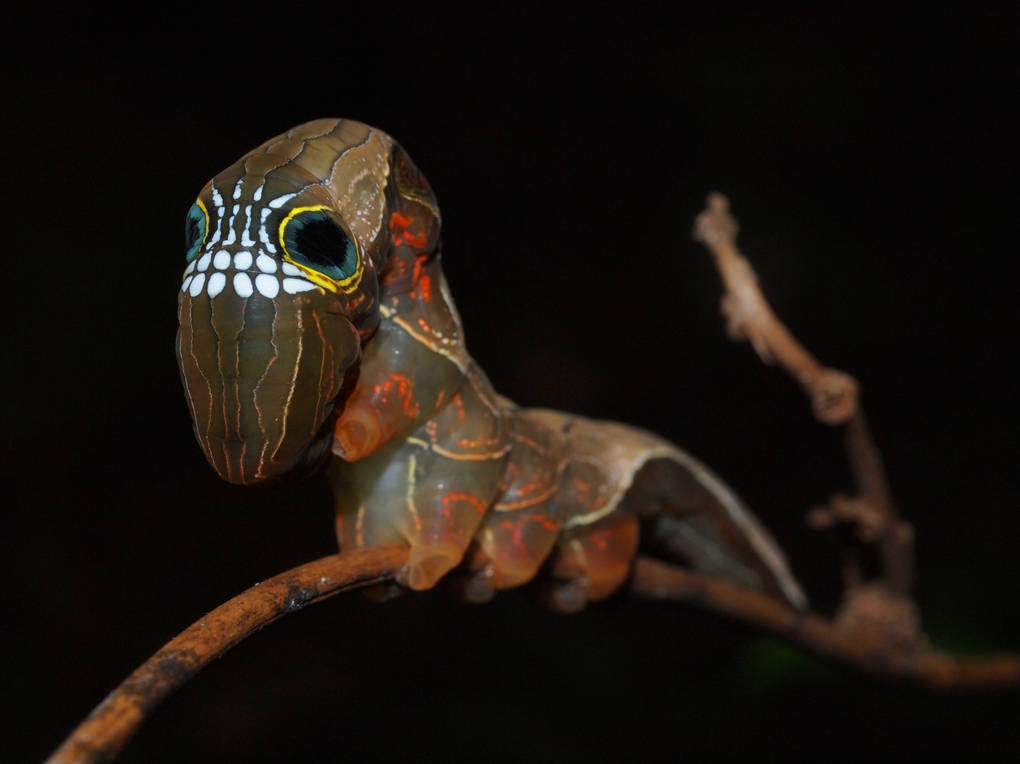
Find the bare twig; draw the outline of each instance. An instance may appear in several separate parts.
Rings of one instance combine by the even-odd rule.
[[[326,557],[292,569],[259,584],[220,606],[176,637],[137,669],[98,706],[51,756],[45,764],[89,764],[110,761],[119,753],[145,720],[162,702],[206,665],[258,630],[285,615],[344,591],[391,580],[408,559],[408,548],[401,544],[393,544]]]
[[[630,591],[640,597],[686,603],[758,628],[795,643],[818,656],[855,667],[869,674],[888,680],[898,680],[939,691],[984,690],[1015,687],[1020,683],[1020,659],[1016,655],[954,656],[923,646],[899,644],[889,641],[883,632],[876,630],[851,630],[812,613],[797,610],[775,597],[639,555],[636,562]]]
[[[854,527],[860,542],[877,546],[882,570],[877,581],[865,582],[854,557],[848,557],[844,567],[845,596],[837,620],[848,630],[879,629],[893,640],[919,647],[925,641],[911,593],[913,578],[913,528],[901,519],[889,489],[880,458],[859,403],[859,384],[844,372],[822,366],[792,335],[776,317],[761,292],[754,271],[735,245],[739,224],[729,213],[729,202],[723,194],[714,193],[708,196],[707,207],[695,220],[694,236],[712,252],[726,289],[722,307],[731,338],[749,340],[765,363],[778,362],[802,385],[811,398],[814,416],[826,424],[844,426],[844,446],[858,485],[856,497],[834,496],[827,507],[812,510],[807,519],[814,528],[842,523]]]
[[[857,409],[858,383],[846,373],[825,367],[795,339],[774,313],[762,294],[752,267],[735,246],[739,223],[729,214],[729,202],[723,194],[713,193],[708,197],[706,210],[699,214],[694,224],[694,237],[708,248],[714,257],[726,290],[722,303],[722,312],[727,321],[727,332],[733,340],[748,340],[765,363],[778,362],[802,385],[811,398],[814,415],[823,422],[833,425],[846,422]]]

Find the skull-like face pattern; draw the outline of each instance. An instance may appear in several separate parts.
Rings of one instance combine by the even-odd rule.
[[[355,324],[375,306],[377,286],[374,268],[342,216],[328,187],[300,166],[277,154],[254,154],[210,182],[186,216],[187,265],[179,298],[178,360],[198,439],[210,463],[223,478],[233,483],[250,484],[275,481],[285,474],[311,472],[328,454],[334,409],[360,356],[360,336]]]

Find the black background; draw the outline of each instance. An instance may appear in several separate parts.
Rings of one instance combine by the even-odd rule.
[[[797,386],[724,336],[713,264],[688,233],[707,191],[726,191],[743,226],[741,242],[778,314],[821,360],[856,376],[900,506],[918,530],[918,597],[928,633],[941,648],[980,652],[1020,648],[1018,402],[1010,364],[1018,346],[1016,226],[1018,27],[1010,5],[792,10],[716,2],[666,18],[634,3],[552,12],[503,4],[498,11],[431,9],[425,4],[338,3],[214,17],[203,11],[152,11],[158,18],[45,15],[11,21],[3,54],[3,414],[0,573],[3,596],[3,760],[38,761],[123,677],[171,636],[231,595],[281,570],[334,551],[329,493],[321,479],[287,491],[244,490],[219,483],[195,445],[173,355],[185,212],[207,178],[265,139],[310,118],[344,116],[374,124],[398,138],[428,177],[443,207],[445,269],[474,354],[500,391],[517,401],[644,425],[699,455],[730,480],[779,538],[817,608],[829,613],[839,597],[838,559],[833,541],[803,528],[803,510],[850,486],[836,435],[813,423]],[[837,759],[879,756],[1003,758],[1018,749],[1020,702],[1017,693],[944,697],[872,683],[701,613],[622,599],[572,617],[554,616],[511,591],[485,607],[467,609],[427,593],[380,606],[351,594],[276,624],[213,665],[169,702],[129,746],[122,761],[443,760]]]

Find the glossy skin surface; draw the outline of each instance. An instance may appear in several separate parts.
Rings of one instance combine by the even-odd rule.
[[[189,216],[189,265],[180,295],[178,356],[199,442],[217,473],[233,483],[258,484],[312,471],[326,461],[337,505],[337,532],[342,550],[406,540],[412,557],[399,582],[410,589],[429,589],[447,574],[469,600],[484,601],[496,591],[544,578],[554,607],[571,611],[612,594],[625,580],[639,545],[668,559],[805,604],[776,544],[730,489],[695,459],[666,441],[636,429],[543,410],[522,410],[499,396],[465,349],[460,319],[446,284],[439,254],[440,211],[427,182],[400,146],[385,133],[349,120],[318,120],[270,140],[209,182]]]

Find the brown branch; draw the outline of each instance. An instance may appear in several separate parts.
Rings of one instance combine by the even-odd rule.
[[[110,761],[119,753],[142,724],[163,701],[209,663],[261,628],[290,613],[344,591],[388,581],[408,562],[408,548],[402,544],[393,544],[326,557],[300,566],[260,583],[220,606],[176,637],[137,669],[98,706],[51,756],[45,764],[87,764]]]
[[[872,440],[859,401],[859,385],[849,374],[823,366],[793,336],[777,318],[761,292],[752,267],[735,245],[739,226],[729,212],[729,202],[723,194],[714,193],[708,196],[707,207],[695,220],[694,236],[712,252],[726,289],[722,305],[729,335],[735,340],[748,339],[764,362],[778,362],[801,384],[810,397],[815,417],[826,424],[844,426],[844,444],[859,490],[855,497],[834,496],[826,508],[813,510],[807,518],[814,528],[843,523],[855,527],[859,541],[877,546],[881,567],[879,580],[865,584],[855,558],[849,556],[844,567],[846,591],[839,619],[851,623],[869,622],[909,641],[924,642],[917,612],[910,595],[913,578],[913,528],[900,518],[888,486],[878,450]]]
[[[858,383],[846,373],[825,367],[799,343],[776,316],[762,294],[752,267],[735,245],[739,224],[729,213],[729,202],[723,194],[713,193],[708,197],[706,210],[699,214],[694,224],[694,237],[708,248],[714,257],[726,290],[721,310],[727,321],[727,332],[733,340],[748,340],[764,363],[778,362],[802,385],[811,398],[814,415],[825,423],[834,425],[846,422],[857,409]]]
[[[888,639],[888,635],[880,629],[860,628],[852,629],[814,614],[796,610],[780,599],[639,555],[631,581],[631,593],[646,598],[673,601],[695,606],[758,628],[788,640],[816,655],[863,671],[886,680],[897,680],[939,691],[986,690],[1016,687],[1020,682],[1020,657],[1013,655],[998,655],[974,657],[954,656],[924,646],[900,644]]]

